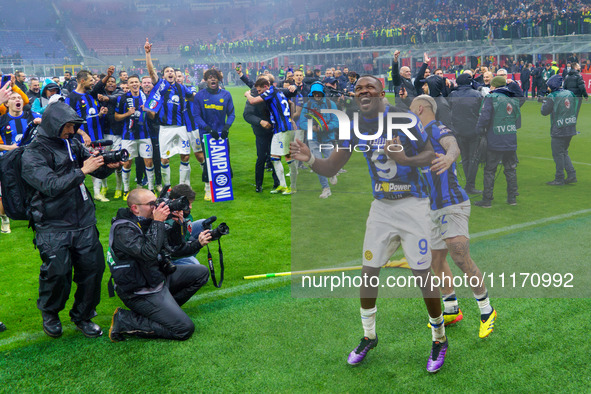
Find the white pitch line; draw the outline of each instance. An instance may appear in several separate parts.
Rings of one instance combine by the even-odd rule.
[[[536,159],[541,160],[554,161],[552,158],[544,157],[529,156],[523,155],[519,155],[519,157],[525,158]],[[591,163],[578,162],[576,161],[570,161],[574,164],[591,166]]]
[[[486,236],[513,230],[521,229],[527,227],[543,224],[559,220],[568,218],[579,215],[591,213],[591,209],[585,209],[555,216],[544,218],[529,222],[521,223],[504,227],[471,234],[470,237],[472,239]]]

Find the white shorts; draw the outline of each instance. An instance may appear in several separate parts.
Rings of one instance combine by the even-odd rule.
[[[294,134],[291,140],[291,141],[295,141],[295,139],[297,139],[303,142],[304,142],[304,139],[306,131],[301,129],[296,129],[298,130],[294,130],[293,133]]]
[[[431,231],[431,249],[436,250],[443,250],[447,249],[445,239],[452,238],[458,236],[464,236],[469,239],[469,233],[468,226],[471,208],[470,199],[461,203],[449,206],[430,212],[432,224]]]
[[[289,154],[289,143],[291,142],[293,135],[293,131],[287,131],[274,134],[271,143],[271,147],[270,154],[273,156],[285,156]]]
[[[402,243],[403,252],[411,269],[422,270],[429,269],[431,264],[429,207],[429,199],[412,197],[398,200],[374,200],[371,205],[369,216],[367,220],[363,251],[363,265],[376,268],[384,266]]]
[[[191,149],[195,152],[201,152],[203,151],[201,139],[199,130],[198,129],[190,132],[189,133]]]
[[[145,139],[135,140],[122,140],[122,149],[126,149],[129,154],[129,161],[139,156],[140,157],[146,159],[151,159],[153,156],[153,151],[152,142],[150,138]]]
[[[113,145],[109,147],[108,146],[109,150],[114,150],[116,151],[122,149],[122,136],[116,135],[107,135],[106,134],[105,139],[114,141],[113,142]]]
[[[161,157],[163,159],[167,159],[178,154],[185,155],[190,154],[191,150],[189,135],[185,126],[169,126],[161,125],[159,131],[159,141]]]

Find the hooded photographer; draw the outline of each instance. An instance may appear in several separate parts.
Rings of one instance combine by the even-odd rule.
[[[71,138],[85,121],[70,107],[61,100],[48,106],[43,115],[36,137],[27,147],[22,156],[22,178],[35,190],[30,205],[31,217],[36,233],[36,244],[43,262],[40,270],[38,307],[42,312],[44,332],[52,337],[58,337],[63,333],[58,313],[63,310],[70,293],[73,267],[77,289],[74,303],[70,312],[71,319],[86,337],[97,337],[103,334],[101,328],[90,320],[97,315],[95,309],[100,301],[100,287],[105,264],[102,246],[99,241],[96,225],[95,206],[89,191],[83,183],[87,174],[100,178],[106,178],[120,163],[105,165],[103,156],[93,156],[83,147],[78,138]]]

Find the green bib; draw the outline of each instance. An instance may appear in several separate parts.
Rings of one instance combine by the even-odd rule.
[[[509,97],[505,95],[493,92],[489,95],[493,100],[494,115],[493,122],[493,133],[496,135],[516,134],[517,130],[516,124],[520,114],[519,100],[516,98]]]
[[[552,98],[554,103],[553,112],[553,127],[560,128],[576,125],[577,119],[577,113],[578,100],[573,93],[567,90],[560,90],[562,91],[551,92],[548,96]]]

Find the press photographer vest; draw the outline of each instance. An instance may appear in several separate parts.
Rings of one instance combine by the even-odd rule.
[[[576,125],[577,119],[577,110],[578,100],[570,90],[561,90],[550,93],[548,97],[552,98],[554,103],[552,120],[553,124],[552,126],[556,128],[562,128]]]
[[[516,134],[517,130],[517,121],[520,116],[520,111],[519,100],[516,98],[509,97],[505,95],[493,92],[489,95],[492,99],[494,111],[493,123],[492,130],[494,135],[501,135]]]

